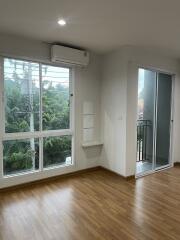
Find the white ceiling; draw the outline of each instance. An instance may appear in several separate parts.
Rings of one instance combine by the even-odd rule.
[[[167,49],[173,53],[180,56],[180,0],[0,0],[0,32],[17,35],[34,39],[50,42],[60,42],[75,45],[95,51],[100,53],[109,51],[117,48],[123,45],[133,45],[158,48]],[[58,26],[57,21],[59,17],[64,17],[67,21],[67,25],[62,28]]]

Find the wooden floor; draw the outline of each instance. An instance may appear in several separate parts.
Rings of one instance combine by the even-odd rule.
[[[127,240],[134,239],[139,240],[144,239],[163,240],[180,239],[180,166],[136,180],[127,181],[116,175],[103,170],[98,170],[93,172],[65,178],[57,180],[48,184],[41,184],[7,193],[0,193],[0,240],[70,240],[74,239],[79,240],[121,240]]]

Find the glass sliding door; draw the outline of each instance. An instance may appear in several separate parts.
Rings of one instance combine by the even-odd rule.
[[[141,174],[145,172],[150,171],[153,169],[153,152],[154,130],[155,108],[156,85],[156,72],[155,72],[148,70],[143,69],[139,69],[138,88],[138,107],[137,130],[137,153],[136,168],[136,172],[137,174]]]
[[[137,146],[136,169],[136,175],[142,175],[159,169],[168,166],[170,162],[170,151],[171,129],[171,116],[172,82],[172,75],[148,70],[140,68],[138,74],[138,106],[137,129]]]
[[[155,167],[157,168],[168,165],[169,164],[170,146],[170,140],[171,120],[171,108],[172,80],[172,76],[167,74],[162,73],[158,73],[157,95],[158,96],[157,103],[157,112],[156,133],[156,152]]]

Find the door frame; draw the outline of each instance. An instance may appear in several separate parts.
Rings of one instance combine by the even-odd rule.
[[[173,167],[173,131],[174,111],[174,94],[175,78],[176,74],[171,72],[165,71],[160,70],[155,68],[151,68],[140,66],[138,66],[138,79],[137,84],[139,80],[139,69],[142,69],[151,71],[156,73],[156,86],[155,97],[154,102],[155,100],[154,111],[154,116],[155,124],[153,128],[153,138],[157,128],[157,111],[158,91],[158,74],[161,73],[166,74],[171,76],[172,85],[171,92],[171,104],[170,131],[170,136],[169,155],[169,163],[165,165],[155,168],[156,148],[156,139],[157,138],[153,139],[153,150],[152,168],[151,170],[140,173],[137,174],[135,169],[135,178],[139,178],[156,172]],[[136,128],[136,147],[137,145],[137,126]],[[136,117],[138,114],[138,106],[137,104],[137,108]],[[136,151],[136,155],[135,160],[137,160],[137,149]],[[137,117],[136,119],[136,127],[137,125]],[[137,99],[138,101],[138,96]]]

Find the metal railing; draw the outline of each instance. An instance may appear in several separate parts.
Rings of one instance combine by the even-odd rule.
[[[142,161],[148,160],[147,157],[147,143],[148,133],[148,129],[151,125],[151,121],[149,120],[137,120],[137,162]]]

